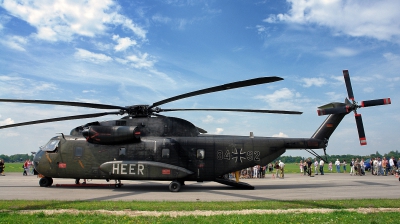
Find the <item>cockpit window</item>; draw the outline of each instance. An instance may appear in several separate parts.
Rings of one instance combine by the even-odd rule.
[[[45,146],[41,147],[41,150],[50,152],[55,150],[58,146],[58,142],[59,144],[60,140],[50,140]]]

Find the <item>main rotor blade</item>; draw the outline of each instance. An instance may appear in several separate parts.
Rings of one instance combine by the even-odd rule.
[[[391,104],[391,102],[390,98],[383,98],[385,99],[380,99],[364,101],[361,101],[361,107],[365,107],[381,105]]]
[[[61,101],[41,100],[28,100],[10,99],[0,99],[0,102],[5,102],[22,103],[41,104],[59,105],[70,106],[83,107],[101,109],[127,109],[124,107],[112,105],[101,104],[89,103],[77,102],[65,101]]]
[[[154,103],[149,107],[151,108],[164,104],[181,99],[195,96],[209,93],[221,91],[238,88],[249,86],[256,85],[273,82],[282,80],[284,79],[279,77],[273,76],[275,77],[264,77],[252,79],[241,81],[230,83],[218,86],[208,88],[183,94],[173,97],[160,101]]]
[[[343,70],[343,74],[346,86],[347,92],[348,92],[348,96],[350,100],[354,101],[354,96],[352,88],[350,79],[348,70]]]
[[[2,129],[14,127],[30,125],[35,124],[46,123],[59,121],[72,120],[78,119],[91,118],[104,116],[114,114],[119,114],[119,112],[104,112],[102,113],[85,114],[81,115],[70,116],[55,118],[47,119],[32,121],[8,125],[0,126],[0,129]]]
[[[355,114],[355,118],[358,131],[360,143],[360,145],[367,145],[366,138],[363,125],[361,114]]]
[[[181,111],[219,111],[238,112],[244,112],[261,113],[265,113],[284,114],[301,114],[304,112],[294,111],[276,110],[261,110],[243,109],[159,109],[161,110],[156,112],[162,112]]]

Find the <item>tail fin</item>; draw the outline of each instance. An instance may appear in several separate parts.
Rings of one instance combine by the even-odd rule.
[[[344,113],[330,114],[316,131],[312,136],[311,138],[323,140],[329,140],[330,137],[344,117],[349,113],[348,112]],[[330,103],[319,108],[339,108],[347,105],[343,103]]]

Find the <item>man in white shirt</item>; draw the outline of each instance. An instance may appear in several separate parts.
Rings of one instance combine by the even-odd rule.
[[[318,163],[317,159],[315,159],[314,166],[315,175],[318,175],[318,167],[319,163]]]
[[[319,168],[321,175],[324,175],[324,169],[323,171],[324,165],[324,161],[325,160],[321,159],[319,164]]]
[[[279,165],[281,172],[281,177],[283,180],[284,176],[284,170],[285,164],[281,161],[279,161]]]
[[[338,158],[335,163],[337,173],[340,173],[340,162]]]
[[[394,157],[392,156],[389,160],[389,166],[390,166],[389,170],[390,174],[392,174],[393,175],[394,161],[393,162]]]

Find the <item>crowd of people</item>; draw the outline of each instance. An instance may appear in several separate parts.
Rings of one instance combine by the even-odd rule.
[[[334,166],[336,169],[336,173],[347,173],[347,169],[349,169],[349,174],[353,176],[362,176],[366,174],[366,171],[370,171],[372,175],[380,176],[395,175],[398,166],[397,161],[393,156],[389,159],[385,158],[377,157],[366,160],[355,158],[348,163],[344,160],[340,161],[338,158],[333,164],[330,160],[327,167],[328,168],[327,172],[334,173]],[[264,166],[258,165],[241,170],[240,174],[240,178],[264,178],[268,172],[269,173],[272,174],[272,177],[280,178],[284,178],[285,168],[285,164],[281,160],[274,162]],[[302,160],[298,163],[300,170],[301,175],[306,176],[321,175],[325,175],[325,162],[322,158],[321,160],[315,159],[307,158],[309,159]],[[230,174],[231,179],[234,177],[234,173]]]
[[[263,166],[259,165],[255,165],[254,167],[250,167],[246,169],[241,170],[240,174],[240,178],[248,179],[251,178],[265,178],[266,173],[271,173],[275,177],[280,178],[284,178],[285,163],[284,163],[280,160],[274,163],[270,163],[267,165]],[[234,178],[235,173],[231,173],[229,178]]]

